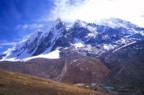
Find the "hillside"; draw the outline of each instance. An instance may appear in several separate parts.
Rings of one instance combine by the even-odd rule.
[[[137,42],[128,46],[126,46],[122,48],[117,50],[117,51],[106,54],[105,55],[103,59],[103,61],[112,71],[109,75],[107,81],[108,83],[113,84],[114,84],[119,87],[119,89],[125,90],[127,87],[127,92],[134,93],[133,95],[143,95],[144,91],[144,81],[143,83],[144,77],[144,41],[141,41]],[[139,94],[140,93],[142,94]]]
[[[108,74],[109,74],[110,70],[103,64],[97,59],[89,57],[78,57],[80,58],[66,59],[48,59],[40,58],[34,59],[27,61],[18,61],[14,62],[6,61],[0,62],[0,68],[7,69],[7,70],[11,70],[13,71],[22,73],[37,76],[43,78],[56,80],[63,81],[70,83],[89,83],[94,82],[99,83],[103,83],[103,81]]]
[[[36,77],[26,75],[13,72],[0,69],[0,95],[108,95],[101,92],[97,92],[92,90],[81,88],[69,85],[54,81],[50,80],[47,80]]]

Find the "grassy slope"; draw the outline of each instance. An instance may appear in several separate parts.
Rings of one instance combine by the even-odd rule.
[[[62,83],[50,80],[47,80],[36,77],[31,76],[17,73],[0,69],[0,95],[93,95],[93,93],[95,93],[94,95],[105,95],[104,93],[100,92],[98,92],[91,90],[77,87]]]

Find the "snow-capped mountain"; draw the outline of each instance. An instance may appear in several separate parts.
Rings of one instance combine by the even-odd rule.
[[[47,32],[37,31],[37,32],[33,34],[29,37],[25,39],[20,42],[9,51],[5,52],[7,53],[6,57],[9,58],[13,58],[20,59],[28,57],[35,56],[41,54],[45,54],[49,53],[59,47],[64,47],[69,46],[69,41],[68,41],[69,39],[67,35],[67,32],[66,27],[63,22],[62,23],[60,19],[57,19],[54,26],[51,30]]]
[[[60,56],[68,55],[74,52],[80,54],[87,56],[97,56],[97,57],[104,53],[108,51],[112,51],[114,52],[120,49],[121,48],[141,40],[144,40],[144,28],[139,27],[131,23],[130,22],[115,18],[107,19],[99,21],[92,23],[88,23],[83,21],[77,20],[71,27],[67,28],[67,26],[58,18],[55,23],[52,29],[51,30],[46,32],[38,31],[26,39],[20,42],[15,46],[13,48],[6,52],[6,56],[2,59],[12,58],[21,59],[25,58],[39,55],[43,54],[47,54],[53,51],[58,50],[60,51]]]
[[[74,53],[75,51],[84,55],[93,56],[97,56],[97,57],[104,53],[108,51],[115,51],[121,48],[136,42],[136,41],[143,40],[144,40],[144,28],[141,28],[127,21],[125,21],[118,19],[113,19],[115,18],[107,20],[100,22],[92,23],[88,23],[78,20],[73,24],[73,26],[67,31],[70,32],[72,34],[73,42],[75,43],[74,45],[75,48],[76,47],[75,45],[80,45],[81,47],[74,49],[73,50]],[[68,51],[72,51],[71,47]],[[65,53],[67,54],[69,53],[67,52]],[[113,27],[116,26],[118,27]],[[63,51],[65,52],[65,50]]]

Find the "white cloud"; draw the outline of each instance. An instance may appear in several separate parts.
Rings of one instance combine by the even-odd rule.
[[[20,30],[31,29],[38,29],[44,27],[44,25],[42,24],[37,24],[33,23],[35,24],[21,24],[16,26],[16,30]]]
[[[50,11],[49,15],[44,17],[44,20],[49,20],[47,21],[54,20],[58,17],[63,18],[61,19],[68,22],[72,22],[76,20],[77,19],[79,19],[90,22],[94,21],[98,19],[105,18],[115,17],[130,21],[134,23],[142,26],[144,21],[144,17],[141,16],[144,15],[144,11],[143,0],[55,0],[55,7]]]
[[[41,28],[45,25],[39,24],[33,24],[28,27],[32,28]]]
[[[0,46],[11,46],[16,44],[16,42],[2,42],[1,41]]]
[[[10,42],[5,40],[1,40],[3,41],[0,41],[0,49],[6,49],[6,47],[12,47],[16,45],[16,42]],[[7,51],[10,50],[9,48]],[[1,51],[1,53],[2,53],[2,52]]]

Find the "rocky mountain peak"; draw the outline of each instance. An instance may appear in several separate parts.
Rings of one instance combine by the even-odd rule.
[[[93,23],[89,23],[79,20],[75,21],[75,22],[72,27],[71,27],[68,29],[66,29],[66,25],[62,22],[60,18],[57,18],[53,27],[47,32],[38,31],[31,36],[30,36],[28,40],[23,41],[23,43],[19,45],[15,46],[18,48],[12,52],[10,53],[14,56],[11,57],[17,57],[22,56],[19,58],[26,58],[24,57],[34,56],[45,53],[49,53],[57,49],[58,48],[62,48],[63,51],[65,47],[68,47],[68,50],[74,50],[79,53],[85,54],[86,55],[99,56],[103,53],[112,50],[114,50],[121,47],[125,45],[129,45],[131,42],[144,39],[143,33],[144,29],[142,28],[138,28],[142,30],[140,30],[134,29],[136,28],[131,26],[134,25],[126,21],[124,21],[120,19],[116,19],[112,18],[108,20],[102,21],[102,23],[101,24]],[[76,47],[78,46],[75,46],[80,44],[84,44],[82,45],[86,47],[85,48],[81,47],[80,49],[70,49],[72,48],[71,45]],[[113,24],[110,23],[112,22],[118,27],[112,27]],[[131,27],[131,29],[127,28],[128,26],[129,24]]]
[[[59,18],[57,18],[55,22],[54,28],[55,27],[57,29],[59,29],[63,27],[65,27],[64,21],[63,23],[62,20]]]
[[[82,27],[86,27],[87,25],[87,23],[83,21],[79,20],[76,20],[73,25],[73,27],[78,28]]]

